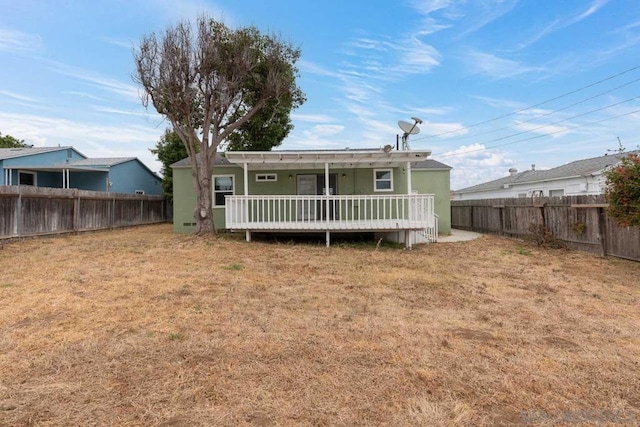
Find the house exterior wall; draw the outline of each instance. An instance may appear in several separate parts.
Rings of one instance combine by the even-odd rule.
[[[72,148],[66,148],[58,150],[42,153],[33,154],[24,156],[0,160],[0,185],[6,185],[4,169],[9,168],[14,169],[12,172],[12,181],[14,184],[18,182],[18,169],[22,166],[28,167],[31,166],[42,166],[59,165],[84,159],[87,158]],[[56,181],[53,177],[53,172],[48,178],[44,172],[37,172],[37,179],[38,185],[43,182],[42,186],[50,186],[43,183],[51,182],[53,187],[61,187],[62,183],[55,185]]]
[[[532,183],[514,184],[510,184],[509,188],[465,193],[454,193],[454,200],[471,200],[501,198],[533,197],[533,191],[542,191],[544,197],[549,197],[552,190],[564,190],[564,196],[591,195],[603,194],[604,190],[605,181],[602,174],[598,173],[593,176],[566,178]]]
[[[420,194],[435,194],[435,212],[438,216],[438,234],[451,234],[451,206],[449,194],[450,194],[450,170],[413,169],[412,172],[412,188]]]
[[[101,191],[107,191],[107,185],[108,173],[107,171],[101,172],[79,172],[75,171],[70,174],[70,188],[77,188],[82,190]]]
[[[337,193],[334,189],[334,194],[345,195],[362,195],[407,194],[407,183],[405,167],[393,168],[393,191],[383,192],[374,192],[374,168],[355,169],[335,168],[329,170],[330,174],[337,174]],[[195,228],[194,211],[196,203],[196,197],[192,182],[191,169],[182,167],[173,169],[173,192],[174,202],[173,207],[174,229],[175,233],[191,233]],[[413,170],[412,175],[412,188],[422,194],[436,194],[436,212],[439,216],[440,232],[449,234],[450,230],[449,170]],[[324,169],[287,170],[248,171],[249,195],[296,195],[297,175],[324,174]],[[234,175],[234,195],[244,195],[243,168],[234,165],[228,166],[215,166],[213,175]],[[225,228],[225,211],[223,207],[213,207],[214,226],[219,230]],[[277,173],[277,182],[256,182],[256,174]],[[439,189],[447,189],[443,193]]]
[[[135,193],[136,190],[142,190],[147,195],[162,195],[161,180],[147,169],[143,164],[136,160],[132,160],[114,165],[110,168],[109,175],[109,179],[112,184],[108,191],[118,193]]]

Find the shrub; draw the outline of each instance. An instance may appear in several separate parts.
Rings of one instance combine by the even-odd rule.
[[[528,228],[528,240],[541,247],[557,249],[564,248],[566,247],[564,243],[556,237],[550,229],[545,226],[541,224],[531,223]]]
[[[609,206],[607,210],[609,216],[620,226],[640,226],[640,155],[636,152],[624,156],[618,164],[607,169],[604,174],[606,178],[606,183],[605,196]]]

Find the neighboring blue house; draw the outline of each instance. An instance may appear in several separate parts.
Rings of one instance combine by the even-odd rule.
[[[162,195],[161,178],[154,173],[136,157],[118,158],[88,158],[78,151],[71,147],[26,147],[24,148],[0,148],[0,168],[3,172],[0,178],[0,185],[30,185],[42,187],[65,188],[75,188],[85,190],[156,195]]]

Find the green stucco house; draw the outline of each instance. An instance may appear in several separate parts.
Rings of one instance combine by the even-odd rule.
[[[331,232],[374,232],[382,238],[404,243],[409,248],[412,244],[437,241],[438,234],[450,234],[450,167],[429,158],[430,151],[398,151],[385,149],[305,150],[296,151],[240,152],[218,153],[213,174],[214,223],[217,229],[245,232],[248,241],[252,232],[325,232],[328,246]],[[189,159],[184,159],[172,165],[174,185],[174,230],[179,233],[193,232],[196,197],[193,187]]]

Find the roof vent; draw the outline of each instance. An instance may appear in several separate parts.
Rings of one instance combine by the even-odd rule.
[[[517,174],[518,172],[519,171],[515,168],[510,168],[509,171],[510,176],[513,176]]]
[[[531,170],[534,171],[536,170],[535,167],[537,165],[533,164],[531,166]]]

